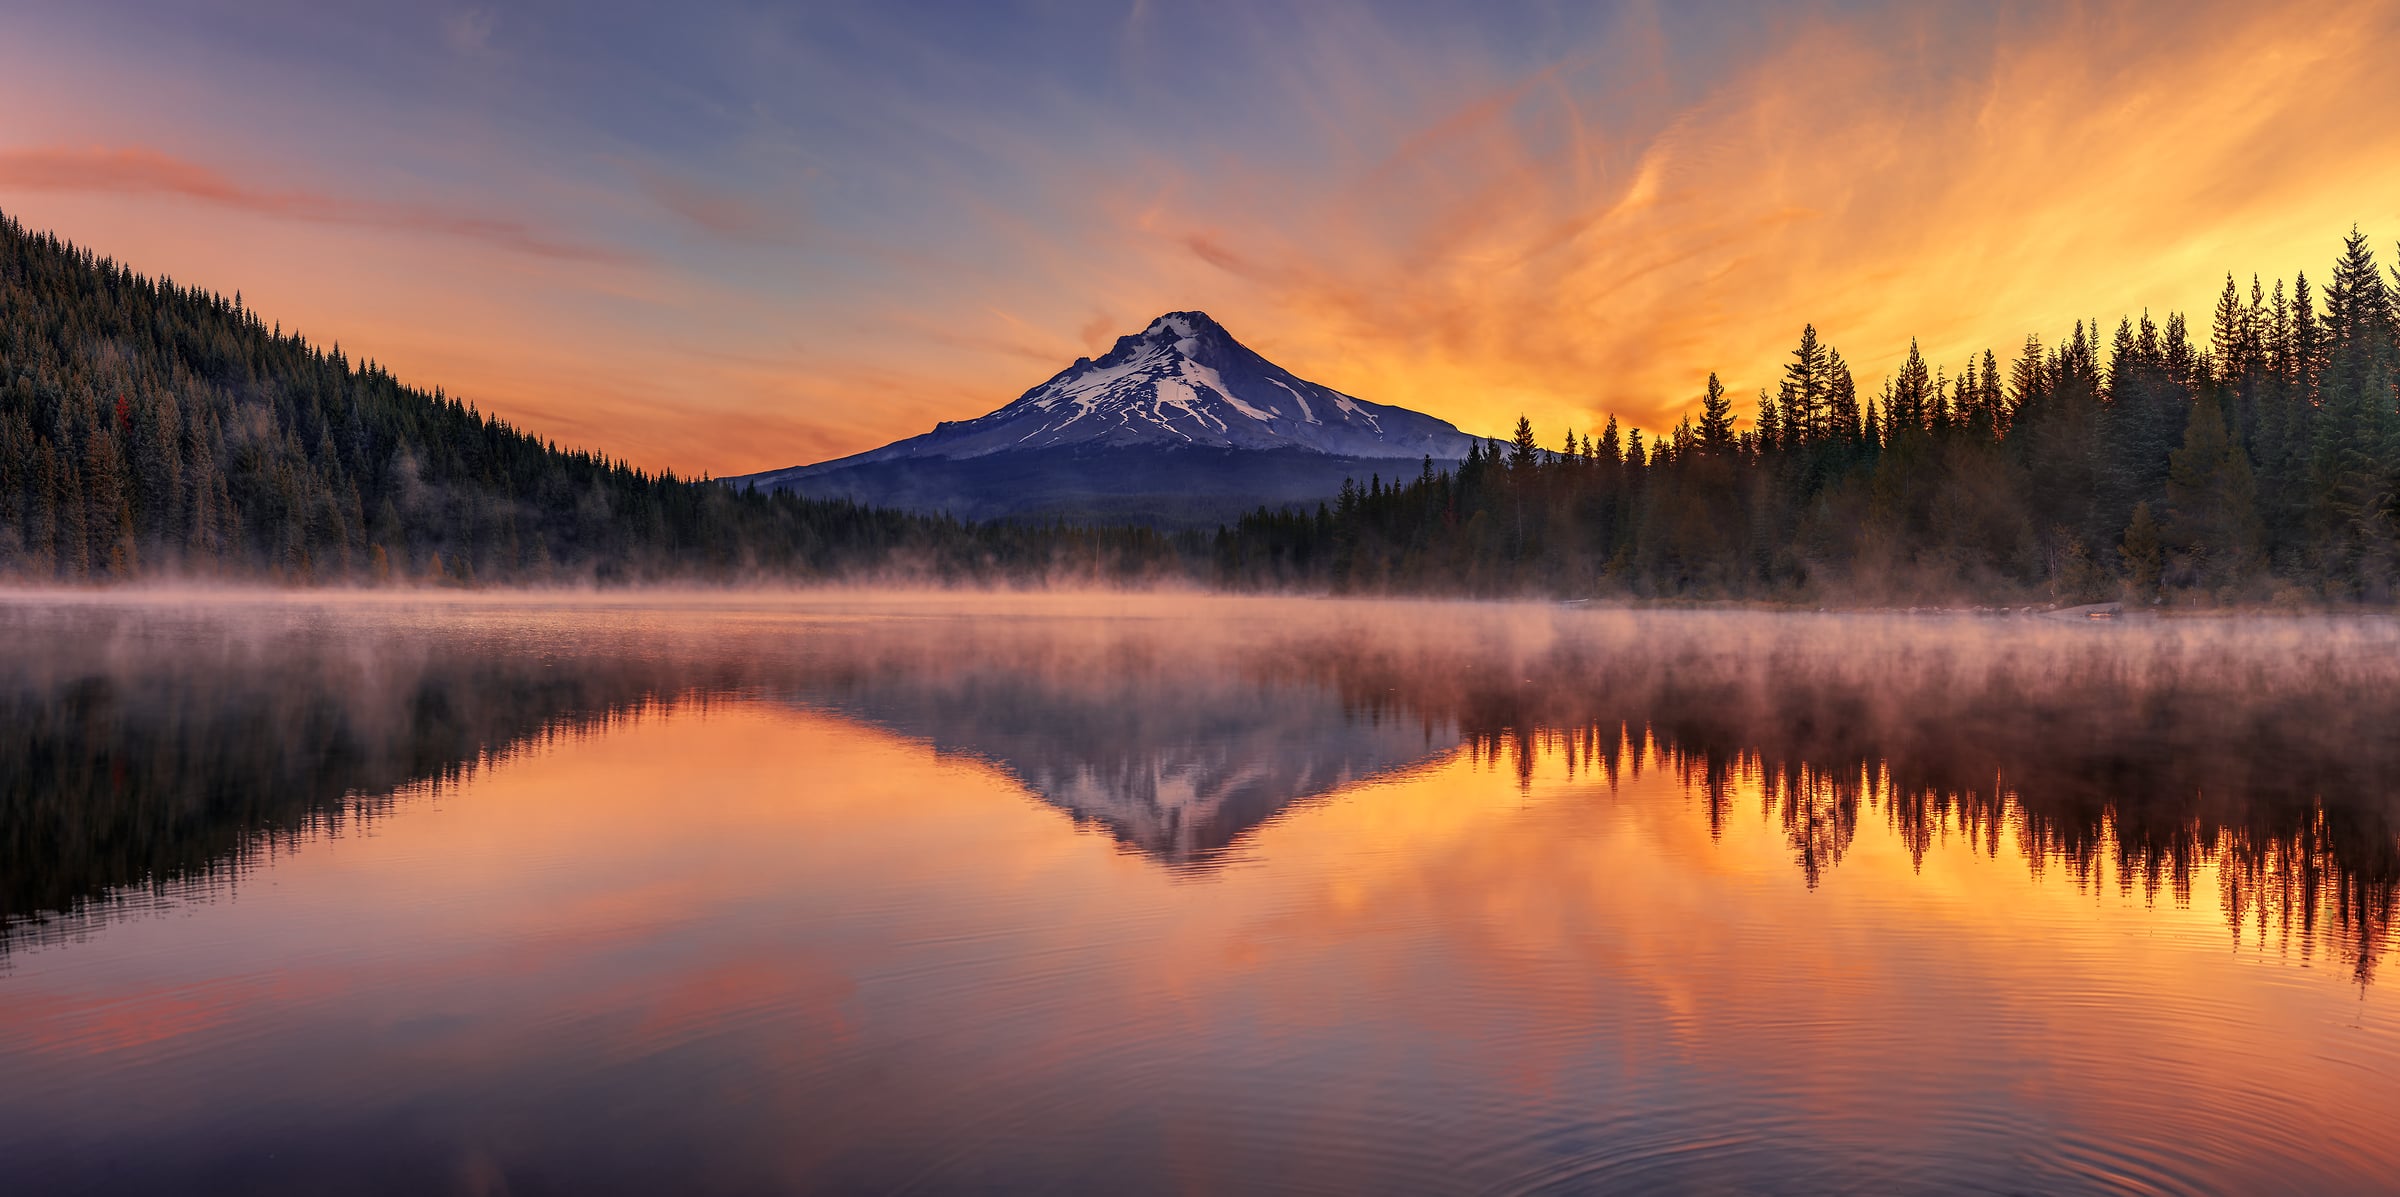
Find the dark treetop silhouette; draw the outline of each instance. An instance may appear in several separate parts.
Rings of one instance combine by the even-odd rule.
[[[2354,230],[2324,285],[2226,281],[2203,344],[2177,314],[2081,325],[2053,348],[2027,337],[2010,362],[1988,349],[1951,374],[1911,350],[1898,374],[1864,395],[1840,353],[1805,327],[1777,389],[1760,391],[1754,426],[1737,430],[1731,399],[1711,376],[1701,414],[1652,442],[1614,422],[1545,450],[1522,420],[1511,444],[1476,445],[1455,470],[1427,456],[1347,483],[1313,507],[1284,494],[1213,536],[1027,522],[964,523],[648,474],[596,454],[559,450],[457,401],[286,335],[233,300],[145,278],[62,242],[0,220],[0,577],[111,580],[176,571],[307,581],[803,579],[876,573],[939,580],[1191,580],[1238,588],[1293,586],[1331,591],[1743,598],[1808,603],[2015,602],[2123,597],[2184,602],[2389,602],[2400,595],[2400,373],[2393,287]]]
[[[1952,374],[1929,366],[1913,344],[1900,372],[1864,396],[1840,353],[1805,327],[1775,391],[1760,391],[1754,428],[1736,432],[1730,399],[1712,374],[1700,416],[1647,445],[1639,431],[1568,434],[1554,453],[1520,420],[1513,443],[1478,451],[1454,473],[1426,467],[1410,478],[1372,477],[1314,516],[1260,512],[1218,539],[1218,576],[1250,583],[1328,585],[1338,589],[1704,596],[1857,602],[2173,599],[2183,602],[2393,601],[2400,588],[2400,373],[2393,290],[2358,232],[2348,236],[2320,299],[2304,273],[2292,285],[2226,282],[2203,345],[2178,315],[2121,319],[2105,348],[2095,321],[2049,349],[2030,336],[2009,363],[1988,349]]]
[[[1606,778],[1647,767],[1677,771],[1713,831],[1734,817],[1737,787],[1758,795],[1811,885],[1835,874],[1863,819],[1880,816],[1919,858],[1940,838],[2096,885],[2104,874],[2184,902],[2203,863],[2218,863],[2225,912],[2236,934],[2277,935],[2288,951],[2333,954],[2365,982],[2388,951],[2400,877],[2400,740],[2400,642],[2382,621],[2297,620],[2267,632],[2215,619],[2106,629],[2032,621],[1668,613],[1369,613],[1346,604],[1207,618],[752,622],[687,610],[668,621],[599,613],[354,611],[261,620],[254,611],[0,605],[0,633],[25,646],[0,677],[0,938],[59,936],[158,888],[241,874],[268,848],[387,813],[395,792],[446,781],[546,737],[581,734],[646,710],[729,700],[797,704],[867,721],[1001,768],[1036,796],[1171,869],[1204,872],[1290,806],[1460,749],[1498,768],[1528,769],[1547,753]]]
[[[408,388],[379,366],[310,345],[232,299],[152,279],[0,217],[0,579],[81,581],[182,574],[306,582],[539,582],[817,578],[891,567],[936,580],[1074,572],[1102,562],[1161,560],[1166,550],[1147,532],[968,527],[960,522],[763,494],[638,470],[594,452],[563,451],[441,393]]]

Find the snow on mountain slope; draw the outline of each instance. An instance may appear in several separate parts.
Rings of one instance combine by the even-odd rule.
[[[1138,334],[1122,337],[1099,359],[1082,359],[1014,401],[979,419],[939,424],[933,431],[848,458],[727,480],[773,488],[828,471],[918,459],[958,460],[1071,446],[1297,450],[1340,457],[1457,460],[1474,441],[1448,422],[1407,409],[1370,403],[1299,378],[1248,349],[1202,312],[1175,312],[1159,317]]]

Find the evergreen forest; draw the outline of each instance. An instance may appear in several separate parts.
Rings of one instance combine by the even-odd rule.
[[[2204,333],[2177,314],[2120,318],[2112,333],[2082,321],[2056,346],[2028,336],[2005,357],[1990,349],[1950,370],[1927,362],[1913,342],[1898,374],[1864,395],[1839,350],[1804,326],[1774,389],[1760,391],[1749,427],[1737,427],[1733,400],[1712,373],[1699,414],[1651,442],[1611,418],[1597,434],[1569,432],[1550,450],[1522,418],[1511,442],[1481,447],[1453,471],[1427,461],[1414,477],[1371,477],[1316,513],[1260,511],[1215,538],[1215,574],[1238,586],[1319,585],[1342,590],[1736,599],[1847,604],[1995,604],[2113,600],[2186,605],[2391,603],[2400,593],[2400,272],[2387,279],[2363,234],[2351,232],[2320,291],[2305,273],[2270,284],[2228,276]]]
[[[546,443],[454,397],[405,386],[373,361],[351,362],[338,346],[321,350],[229,298],[157,279],[0,217],[0,577],[22,582],[108,583],[150,578],[208,578],[305,584],[633,583],[675,581],[814,580],[875,574],[953,582],[1045,575],[1100,582],[1168,559],[1166,543],[1148,530],[976,525],[784,495],[752,494]]]
[[[1753,601],[1786,604],[1993,604],[2125,601],[2179,605],[2386,605],[2400,598],[2400,271],[2386,274],[2362,232],[2349,233],[2323,282],[2227,278],[2203,332],[2175,313],[2079,323],[2054,345],[2031,336],[1956,364],[1929,363],[1913,343],[1898,373],[1864,393],[1839,350],[1805,326],[1775,388],[1759,391],[1747,422],[1713,374],[1698,416],[1653,439],[1616,421],[1545,444],[1528,422],[1465,459],[1351,484],[1315,510],[1262,510],[1212,534],[1034,523],[972,523],[688,480],[542,441],[457,398],[404,385],[382,366],[310,344],[228,297],[153,278],[0,216],[0,579],[77,584],[199,577],[309,584],[509,584],[873,580],[1002,583],[1186,582],[1228,588],[1368,593]]]

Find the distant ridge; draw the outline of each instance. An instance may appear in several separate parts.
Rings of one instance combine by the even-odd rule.
[[[406,385],[385,369],[309,343],[227,296],[151,278],[0,214],[0,583],[107,582],[190,575],[310,584],[479,585],[813,578],[884,568],[894,563],[946,581],[1105,560],[1111,573],[1169,567],[1167,550],[1147,533],[1075,539],[990,533],[904,513],[733,491],[713,483],[639,470],[599,452],[562,450],[450,395]]]
[[[1405,408],[1375,404],[1300,378],[1246,347],[1202,311],[1177,311],[1160,316],[1095,359],[1082,358],[992,413],[972,420],[940,423],[932,431],[848,458],[726,479],[739,486],[976,518],[1047,516],[1183,525],[1226,519],[1257,507],[1327,499],[1349,478],[1411,473],[1428,457],[1445,464],[1463,459],[1474,440],[1446,421]]]

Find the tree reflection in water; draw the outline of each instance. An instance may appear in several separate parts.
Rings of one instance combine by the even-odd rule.
[[[1881,821],[1920,867],[1941,844],[2020,854],[2035,873],[2185,904],[2210,867],[2233,934],[2301,957],[2340,959],[2363,986],[2389,951],[2400,855],[2392,798],[2400,775],[2400,651],[2386,621],[2166,622],[2091,630],[2026,620],[1556,611],[1539,608],[1160,600],[992,619],[972,604],[901,620],[775,607],[280,605],[5,604],[0,627],[15,648],[0,669],[0,945],[70,935],[171,894],[206,894],[312,837],[342,834],[508,755],[698,703],[771,701],[833,711],[1001,767],[1032,793],[1166,867],[1203,874],[1292,806],[1457,753],[1526,781],[1544,758],[1600,783],[1656,768],[1676,775],[1715,834],[1753,793],[1810,887],[1833,883],[1864,822]]]

